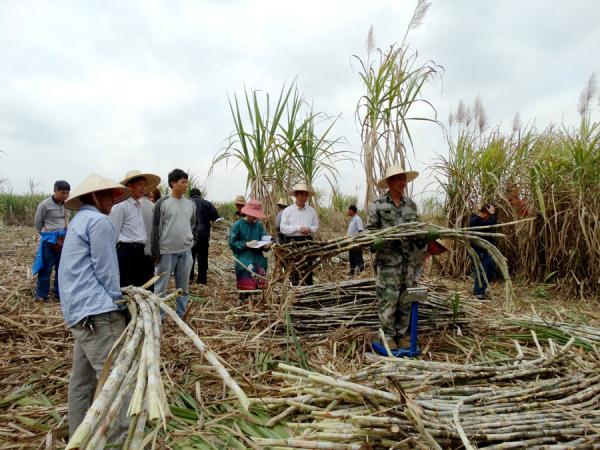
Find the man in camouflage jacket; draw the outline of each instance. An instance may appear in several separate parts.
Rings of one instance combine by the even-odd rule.
[[[421,249],[421,244],[412,240],[384,242],[380,240],[373,245],[375,252],[376,288],[380,322],[388,345],[391,350],[397,349],[399,344],[403,347],[407,347],[411,303],[406,292],[407,288],[415,287],[417,275],[425,253],[425,248]],[[378,183],[378,188],[389,188],[386,194],[376,199],[369,209],[367,229],[372,230],[382,229],[409,222],[415,222],[419,220],[415,203],[405,195],[406,185],[418,176],[418,172],[406,171],[401,166],[392,166],[387,169],[385,178]]]

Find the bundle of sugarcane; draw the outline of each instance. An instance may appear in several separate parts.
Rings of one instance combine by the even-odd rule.
[[[289,313],[295,328],[300,333],[313,333],[318,334],[342,327],[351,327],[364,326],[376,329],[379,325],[378,310],[374,278],[369,278],[299,287],[295,290],[292,304]],[[419,302],[419,327],[423,330],[432,330],[447,326],[451,324],[463,326],[475,317],[480,316],[480,302],[469,298],[461,298],[458,293],[444,292],[440,290],[435,290],[427,293],[427,299]]]
[[[223,381],[235,394],[243,408],[247,411],[249,403],[245,393],[231,377],[217,357],[165,302],[171,298],[182,294],[179,291],[165,298],[161,298],[141,288],[129,287],[123,289],[125,296],[125,301],[131,315],[131,321],[113,348],[103,369],[103,376],[99,381],[95,398],[84,419],[71,438],[66,449],[101,449],[106,445],[107,432],[122,409],[127,407],[127,413],[131,418],[127,439],[123,448],[142,448],[142,442],[146,439],[145,432],[146,426],[151,425],[156,431],[165,424],[170,415],[160,371],[160,329],[161,325],[160,308],[170,317],[192,341],[205,358],[214,368]],[[130,393],[132,393],[129,404],[126,404]]]
[[[488,252],[505,281],[505,292],[507,300],[511,297],[512,288],[506,260],[497,248],[484,238],[489,237],[503,237],[503,235],[495,232],[480,230],[487,227],[449,229],[434,224],[417,222],[411,222],[384,229],[373,231],[366,231],[350,236],[346,236],[324,241],[307,240],[303,241],[294,241],[281,245],[275,245],[273,249],[279,260],[288,268],[288,272],[294,270],[304,273],[311,271],[325,260],[347,251],[360,248],[371,247],[376,243],[381,246],[381,242],[413,240],[425,242],[430,242],[438,238],[449,239],[463,244],[471,256],[478,276],[485,277],[485,273],[475,252],[471,247],[472,243]]]
[[[507,322],[513,325],[535,331],[539,339],[553,339],[559,343],[563,343],[574,337],[578,346],[589,350],[600,347],[600,328],[585,324],[565,322],[561,320],[552,320],[547,318],[543,318],[537,316],[522,316],[509,318]],[[514,337],[522,337],[515,334]]]
[[[600,443],[598,407],[600,403],[600,363],[596,360],[581,360],[568,351],[575,339],[571,339],[562,349],[552,345],[536,359],[517,358],[463,365],[439,362],[391,358],[383,358],[357,373],[342,377],[334,373],[322,374],[283,364],[272,375],[284,381],[285,387],[281,388],[282,397],[250,399],[268,405],[274,412],[281,408],[286,408],[274,418],[296,432],[298,436],[288,439],[254,439],[258,444],[272,447],[348,449],[375,448],[433,448],[452,447],[500,449],[507,448],[537,448],[541,445],[561,445],[553,448],[597,448]],[[572,363],[579,366],[576,372],[572,371]]]

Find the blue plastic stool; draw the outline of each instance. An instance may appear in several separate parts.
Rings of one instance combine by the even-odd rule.
[[[391,351],[392,355],[396,357],[414,357],[419,355],[420,351],[418,348],[418,322],[419,318],[418,311],[419,304],[418,297],[426,298],[427,292],[426,288],[409,288],[407,290],[408,294],[412,294],[414,299],[411,303],[410,322],[410,347],[406,349],[401,349],[401,348]],[[371,345],[374,351],[384,356],[389,356],[385,347],[381,342],[373,342]]]

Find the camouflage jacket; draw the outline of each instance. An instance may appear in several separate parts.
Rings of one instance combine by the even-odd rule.
[[[416,204],[409,198],[403,197],[399,207],[396,207],[388,191],[384,196],[377,198],[371,205],[368,212],[368,222],[367,229],[372,230],[382,229],[392,227],[404,223],[419,221]],[[382,248],[375,254],[375,262],[376,266],[391,266],[402,267],[402,271],[408,276],[415,271],[416,268],[422,264],[424,252],[416,247],[413,241],[407,240],[405,241],[396,241],[386,242]]]

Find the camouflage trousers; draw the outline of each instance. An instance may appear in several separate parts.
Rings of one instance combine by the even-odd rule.
[[[397,336],[403,336],[407,334],[410,322],[410,318],[411,300],[407,294],[406,289],[416,285],[415,279],[409,279],[403,274],[402,267],[392,266],[378,266],[376,277],[376,293],[378,301],[378,310],[381,327],[387,340]]]

